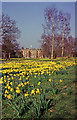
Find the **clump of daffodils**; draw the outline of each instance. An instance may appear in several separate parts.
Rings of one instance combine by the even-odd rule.
[[[62,82],[61,78],[60,81],[61,82]]]
[[[25,97],[28,97],[29,95],[29,93],[27,91],[25,94]]]
[[[19,87],[16,87],[16,93],[20,94],[20,90]]]
[[[49,79],[49,83],[50,82],[53,80]]]
[[[37,84],[40,85],[42,83],[40,82]]]
[[[31,94],[34,94],[35,96],[35,90],[34,88],[31,92]]]
[[[40,93],[39,89],[37,87],[36,93]]]

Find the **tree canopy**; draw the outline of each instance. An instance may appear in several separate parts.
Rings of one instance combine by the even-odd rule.
[[[8,54],[7,55],[10,59],[10,56],[11,50],[18,49],[19,45],[16,39],[18,39],[20,36],[20,31],[16,25],[16,21],[11,19],[8,15],[7,15],[2,14],[2,51],[3,51]]]
[[[71,16],[69,13],[65,13],[62,11],[58,11],[56,7],[50,7],[49,9],[49,7],[45,9],[44,14],[45,21],[45,25],[43,24],[42,23],[43,31],[41,38],[42,40],[41,46],[45,55],[50,57],[50,55],[52,60],[55,55],[58,56],[62,56],[62,57],[66,55],[71,54],[72,47],[74,46],[73,40],[75,39],[70,35],[70,30],[71,30],[70,26],[70,22]],[[71,40],[71,42],[69,42],[69,37]]]

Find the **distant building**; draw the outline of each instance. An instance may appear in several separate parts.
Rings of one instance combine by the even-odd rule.
[[[22,53],[24,58],[43,58],[43,53],[41,47],[40,49],[30,48],[32,49],[26,48],[27,49],[22,48]]]
[[[77,57],[77,48],[72,48],[72,52],[71,53],[72,57]]]

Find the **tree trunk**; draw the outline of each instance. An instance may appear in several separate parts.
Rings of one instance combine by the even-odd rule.
[[[52,48],[51,57],[51,61],[53,58],[53,54],[54,42],[54,32],[53,35],[52,44]]]
[[[10,51],[9,53],[9,60],[10,58]]]
[[[64,33],[63,31],[62,40],[62,58],[64,55]]]
[[[53,54],[54,42],[54,27],[52,25],[52,48],[51,57],[51,61],[53,58]]]

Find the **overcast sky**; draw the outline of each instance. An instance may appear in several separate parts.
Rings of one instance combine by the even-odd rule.
[[[21,32],[21,38],[17,40],[20,43],[21,47],[25,47],[23,48],[29,47],[29,49],[31,44],[33,48],[39,48],[40,46],[40,42],[38,42],[41,38],[41,36],[43,32],[42,24],[44,23],[44,11],[46,7],[52,7],[54,5],[56,6],[58,10],[62,10],[66,13],[67,12],[71,14],[71,25],[70,23],[71,29],[71,34],[74,38],[75,34],[75,2],[2,2],[2,12],[6,14],[12,18],[10,19],[14,19],[17,23],[17,25]]]

